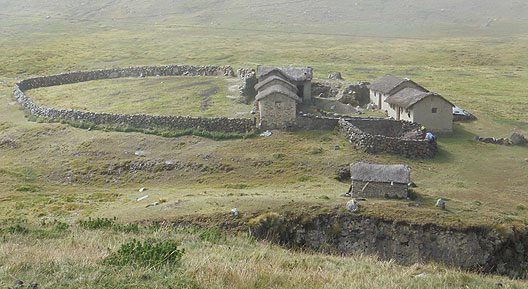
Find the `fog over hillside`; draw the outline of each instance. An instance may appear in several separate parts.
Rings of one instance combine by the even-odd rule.
[[[200,28],[244,30],[249,29],[278,33],[316,33],[371,37],[418,37],[423,38],[437,36],[475,36],[524,34],[528,29],[528,2],[520,0],[506,0],[502,1],[490,0],[359,0],[348,1],[334,0],[276,0],[272,1],[254,0],[221,0],[217,1],[195,0],[172,0],[150,1],[116,0],[72,1],[1,0],[0,30],[9,29],[14,24],[18,25],[39,20],[39,23],[53,23],[59,21],[66,21],[72,25],[94,23],[107,26],[120,25],[177,25],[200,26]]]

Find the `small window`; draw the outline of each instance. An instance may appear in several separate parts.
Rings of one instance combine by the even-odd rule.
[[[275,104],[276,107],[281,107],[282,102],[280,101],[276,101]]]
[[[437,108],[432,108],[432,113],[437,113]]]

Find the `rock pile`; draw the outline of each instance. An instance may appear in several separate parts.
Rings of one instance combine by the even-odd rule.
[[[329,80],[330,79],[335,80],[343,80],[342,76],[340,72],[334,72],[328,75]]]
[[[521,134],[516,132],[509,137],[511,138],[506,138],[484,137],[476,136],[475,135],[474,140],[479,142],[495,144],[508,146],[509,145],[523,145],[527,143],[528,142],[524,136],[524,135]]]
[[[243,79],[243,83],[240,87],[240,94],[245,97],[245,101],[246,103],[250,103],[255,100],[256,94],[257,96],[257,91],[255,90],[255,86],[258,82],[258,80],[254,71],[249,71],[251,72],[244,73]]]

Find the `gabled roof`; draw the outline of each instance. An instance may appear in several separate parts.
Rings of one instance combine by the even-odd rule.
[[[312,80],[313,74],[311,67],[305,67],[283,68],[277,68],[262,66],[257,66],[257,78],[260,79],[265,77],[272,72],[279,72],[286,76],[287,80],[299,82],[302,81],[307,81]]]
[[[296,94],[298,90],[296,86],[291,83],[283,78],[275,75],[274,75],[264,79],[263,81],[259,81],[255,86],[255,88],[257,91],[269,84],[274,83],[280,83],[291,88]]]
[[[435,96],[439,97],[450,104],[451,106],[455,106],[452,103],[440,95],[436,93],[432,92],[426,92],[413,88],[405,88],[388,97],[385,102],[407,109],[413,106],[417,103],[430,96]]]
[[[284,85],[279,84],[275,84],[259,92],[255,98],[258,101],[263,99],[273,94],[278,93],[293,99],[297,102],[302,102],[302,101],[297,94],[288,87]]]
[[[358,162],[350,165],[350,169],[351,175],[352,180],[357,180],[365,182],[379,182],[390,183],[390,182],[406,184],[410,183],[410,173],[411,169],[409,166],[401,164],[397,165],[387,165],[369,164]]]
[[[410,79],[404,79],[396,77],[390,74],[385,74],[379,79],[373,82],[369,87],[369,89],[373,90],[378,91],[384,94],[390,94],[396,90],[400,85],[404,83],[409,82],[413,84],[424,91],[428,90],[424,88]]]

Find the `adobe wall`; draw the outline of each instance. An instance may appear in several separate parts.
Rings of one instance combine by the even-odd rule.
[[[39,106],[23,92],[30,89],[95,80],[125,77],[170,76],[191,76],[195,75],[210,76],[234,76],[233,69],[229,66],[204,66],[170,65],[168,66],[152,66],[136,67],[63,73],[63,74],[25,79],[15,85],[14,96],[24,109],[36,117],[54,120],[63,120],[80,123],[85,122],[101,125],[129,126],[140,129],[165,128],[174,130],[193,129],[199,129],[214,132],[241,133],[252,131],[255,127],[253,119],[241,118],[227,118],[223,117],[209,118],[182,116],[158,116],[142,114],[123,114],[99,113],[70,109],[56,109],[51,107]]]
[[[408,158],[433,158],[438,150],[436,142],[431,143],[424,139],[423,134],[419,129],[419,124],[388,119],[361,119],[357,118],[355,119],[339,119],[339,129],[343,134],[356,148],[361,149],[368,153],[379,153],[384,152],[399,155]],[[401,126],[399,133],[392,132],[389,136],[381,134],[384,126],[392,128],[398,125]]]

